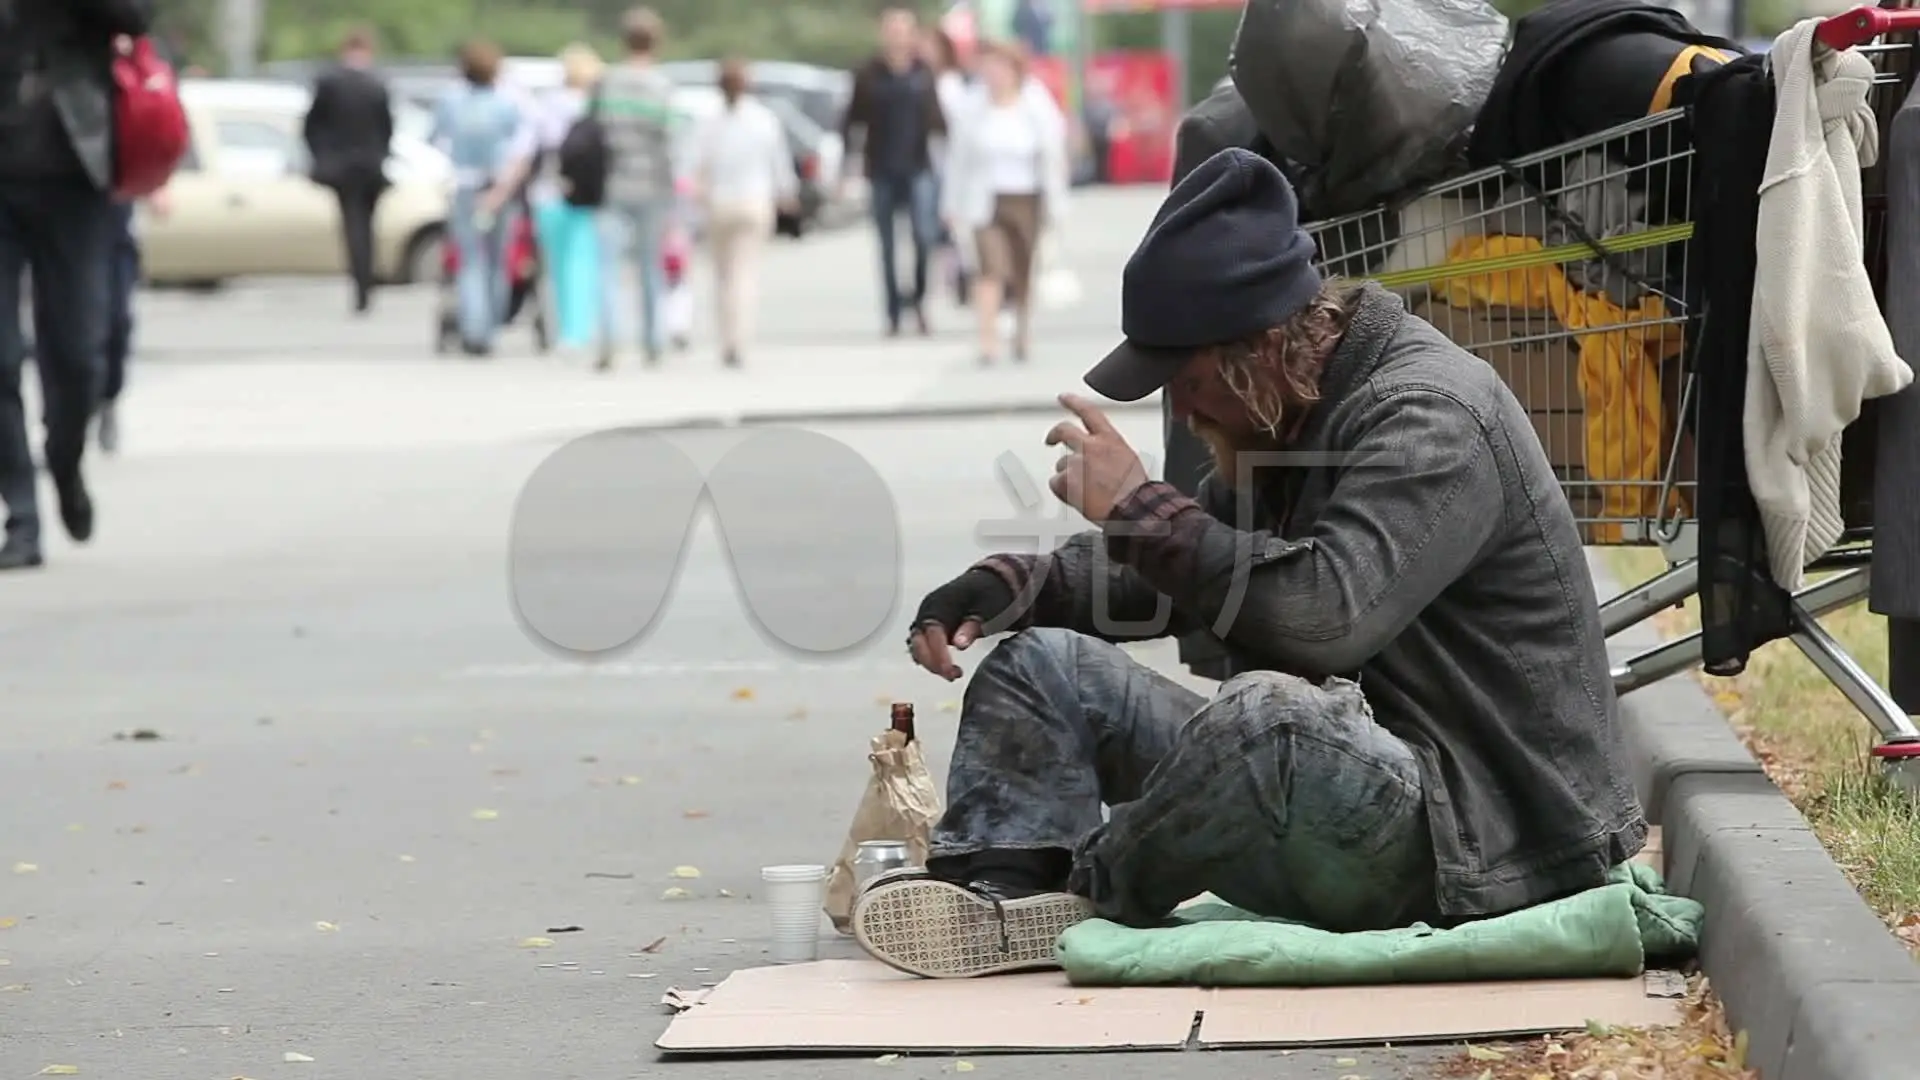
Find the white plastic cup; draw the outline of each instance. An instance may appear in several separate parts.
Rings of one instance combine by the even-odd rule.
[[[782,865],[765,867],[761,873],[766,901],[770,910],[772,934],[771,957],[776,964],[811,962],[818,958],[819,929],[827,868],[821,865]]]

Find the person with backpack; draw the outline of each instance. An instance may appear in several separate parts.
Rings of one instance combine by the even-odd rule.
[[[449,92],[436,111],[432,141],[448,154],[455,168],[455,189],[447,227],[460,255],[456,287],[460,333],[464,352],[475,357],[491,355],[495,335],[507,312],[510,286],[506,265],[508,243],[520,205],[518,197],[529,175],[537,146],[534,127],[521,100],[497,84],[502,57],[498,46],[475,40],[461,49],[460,66],[463,83]]]
[[[36,364],[41,385],[46,433],[44,456],[66,532],[78,544],[92,538],[96,512],[81,471],[89,430],[99,397],[111,298],[110,270],[114,232],[116,87],[111,72],[116,37],[146,35],[153,18],[153,0],[11,0],[0,5],[0,268],[0,399],[0,499],[8,510],[0,550],[0,571],[36,567],[44,563],[37,474],[20,387],[23,366],[22,269],[30,271],[36,292]]]
[[[574,43],[559,53],[564,75],[564,87],[544,97],[539,104],[542,166],[533,186],[532,199],[545,270],[557,313],[561,349],[584,351],[592,347],[600,321],[601,263],[594,211],[601,196],[587,190],[593,184],[581,182],[582,174],[597,171],[594,162],[580,164],[578,140],[568,140],[587,113],[589,100],[605,65],[590,46]],[[603,144],[598,159],[599,186],[603,188],[606,163]],[[587,204],[576,201],[591,195]]]

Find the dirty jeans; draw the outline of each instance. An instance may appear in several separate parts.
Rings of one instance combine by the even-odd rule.
[[[932,836],[935,861],[994,851],[1071,851],[1074,865],[1066,887],[1090,899],[1099,916],[1132,926],[1155,926],[1178,904],[1205,891],[1246,910],[1339,931],[1392,928],[1437,918],[1434,857],[1415,754],[1374,722],[1356,683],[1335,679],[1321,685],[1271,671],[1245,674],[1225,682],[1211,701],[1150,670],[1113,645],[1065,629],[1031,629],[1008,638],[983,660],[965,695],[947,786],[948,807]]]

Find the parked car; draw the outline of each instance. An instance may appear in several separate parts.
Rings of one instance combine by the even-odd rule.
[[[781,122],[786,133],[800,183],[799,212],[795,214],[783,211],[778,215],[777,232],[799,239],[816,224],[838,179],[837,140],[826,139],[827,133],[788,101],[761,99]],[[675,92],[674,107],[689,119],[678,152],[684,165],[691,153],[692,140],[702,126],[721,111],[725,101],[716,86],[682,85]]]
[[[188,79],[180,87],[193,138],[189,152],[169,186],[171,212],[164,217],[147,214],[141,222],[144,272],[150,283],[206,286],[249,275],[334,275],[346,272],[337,204],[331,192],[313,183],[301,129],[311,93],[302,87],[272,82]],[[447,217],[451,167],[444,155],[407,131],[396,131],[388,167],[392,187],[380,203],[375,222],[376,272],[392,284],[431,279],[438,273],[439,244]]]
[[[753,92],[763,100],[778,99],[789,102],[824,130],[837,132],[852,94],[853,74],[844,70],[784,61],[756,61],[749,64],[749,79]],[[714,60],[663,61],[659,69],[677,83],[686,86],[718,86],[720,63]]]

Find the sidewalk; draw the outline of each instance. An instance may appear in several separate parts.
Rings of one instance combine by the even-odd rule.
[[[1098,354],[1098,342],[1047,342],[1048,354],[1029,364],[980,369],[949,341],[906,340],[857,346],[766,347],[739,371],[725,370],[702,352],[671,356],[655,371],[631,362],[609,376],[572,357],[426,360],[276,359],[148,369],[124,408],[129,455],[247,451],[369,450],[469,445],[564,437],[620,426],[679,427],[786,421],[804,423],[1058,410],[1056,395],[1066,391],[1087,392],[1079,376]],[[1158,409],[1156,398],[1130,407]]]

